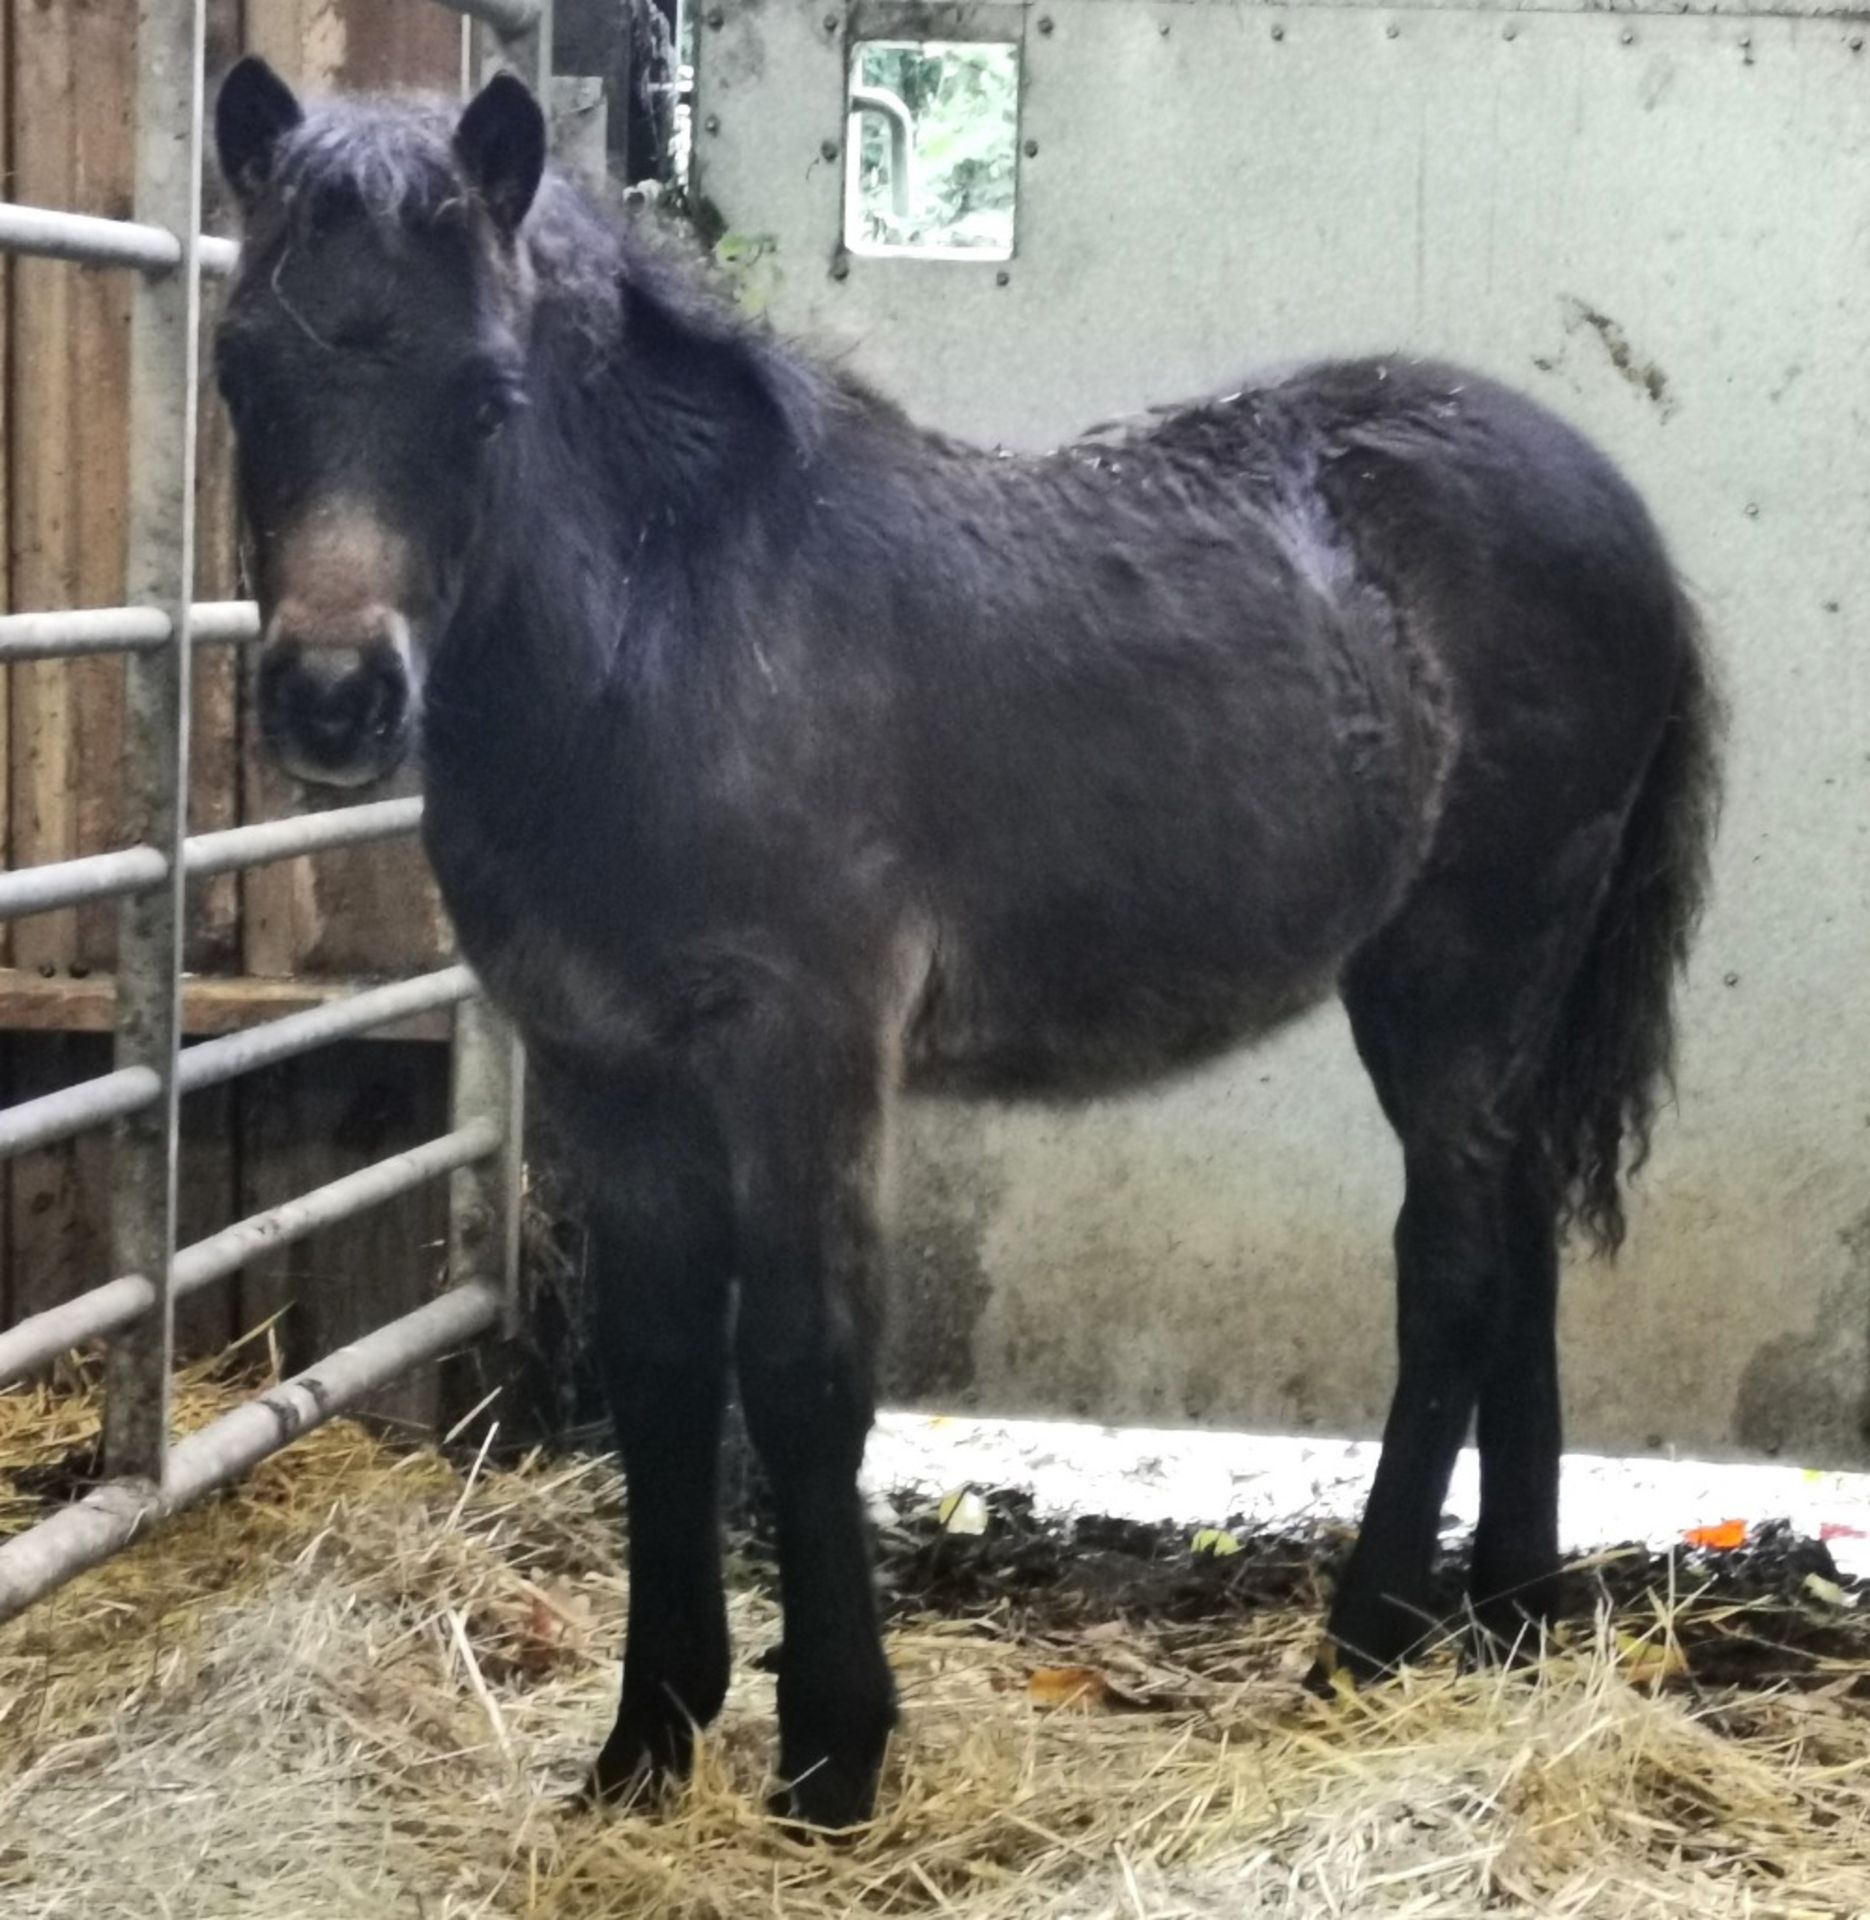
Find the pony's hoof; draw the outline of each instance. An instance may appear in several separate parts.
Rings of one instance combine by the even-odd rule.
[[[649,1814],[663,1809],[679,1793],[692,1767],[693,1737],[688,1725],[641,1727],[621,1721],[594,1761],[574,1801],[584,1809],[606,1808]]]
[[[652,1815],[663,1812],[681,1788],[681,1778],[646,1763],[622,1776],[595,1764],[575,1791],[565,1799],[566,1811],[573,1813],[612,1812]]]
[[[1385,1662],[1327,1632],[1312,1663],[1300,1683],[1306,1691],[1327,1702],[1350,1700],[1362,1689],[1395,1678],[1401,1660]]]
[[[873,1818],[880,1770],[874,1767],[843,1765],[826,1759],[775,1790],[767,1799],[767,1811],[793,1838],[849,1843]]]
[[[1534,1668],[1563,1643],[1551,1617],[1532,1613],[1517,1605],[1490,1604],[1475,1608],[1461,1642],[1461,1662],[1464,1669],[1520,1671]]]

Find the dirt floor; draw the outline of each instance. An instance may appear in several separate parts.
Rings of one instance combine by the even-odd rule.
[[[495,1471],[467,1433],[449,1454],[401,1452],[341,1423],[0,1632],[0,1915],[49,1920],[466,1920],[466,1916],[668,1917],[960,1914],[972,1920],[1143,1920],[1270,1915],[1840,1916],[1870,1913],[1870,1606],[1820,1546],[1766,1525],[1733,1551],[1606,1551],[1580,1564],[1571,1643],[1529,1674],[1464,1673],[1451,1649],[1399,1684],[1325,1704],[1299,1689],[1344,1531],[1204,1536],[1122,1520],[1043,1521],[1021,1495],[988,1489],[946,1508],[908,1499],[882,1533],[884,1581],[906,1716],[876,1828],[846,1846],[795,1843],[762,1816],[773,1694],[758,1657],[776,1638],[770,1558],[756,1529],[734,1549],[737,1686],[692,1792],[660,1819],[571,1811],[566,1801],[609,1722],[624,1593],[618,1558],[619,1485],[603,1460],[532,1459]],[[0,1530],[13,1530],[72,1489],[96,1423],[95,1399],[84,1389],[0,1394]],[[182,1396],[190,1422],[223,1409],[231,1388],[196,1378]]]

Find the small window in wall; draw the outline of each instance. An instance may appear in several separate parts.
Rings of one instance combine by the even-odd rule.
[[[851,55],[844,242],[852,252],[979,260],[1006,259],[1013,251],[1017,160],[1018,48],[1006,44],[874,41],[857,44]]]

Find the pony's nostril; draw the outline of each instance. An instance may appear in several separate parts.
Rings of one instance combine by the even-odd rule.
[[[401,664],[393,655],[374,659],[362,672],[360,727],[365,732],[380,736],[390,734],[400,725],[407,707],[407,684]]]
[[[295,742],[323,763],[335,766],[364,754],[375,755],[397,738],[407,718],[410,702],[406,671],[395,647],[374,643],[354,648],[304,645],[287,638],[261,661],[258,688],[262,726],[275,739]]]

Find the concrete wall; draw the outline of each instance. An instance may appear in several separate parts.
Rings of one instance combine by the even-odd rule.
[[[1020,447],[1043,447],[1112,414],[1238,384],[1254,368],[1341,351],[1432,349],[1522,384],[1596,435],[1647,493],[1711,622],[1737,716],[1715,902],[1689,989],[1679,1114],[1665,1121],[1622,1263],[1569,1272],[1564,1326],[1572,1438],[1584,1447],[1794,1454],[1814,1464],[1870,1462],[1870,102],[1865,30],[1847,17],[1088,0],[968,7],[725,0],[699,39],[696,186],[728,223],[778,324],[836,349],[929,424]],[[1396,1154],[1334,1010],[1163,1095],[1064,1115],[975,1108],[918,1112],[908,1147],[896,1348],[902,1391],[943,1404],[1130,1421],[1369,1432],[1379,1423],[1391,1376],[1388,1226],[1401,1189]],[[841,256],[839,140],[845,37],[1007,38],[1023,48],[1017,255],[1008,266]]]

